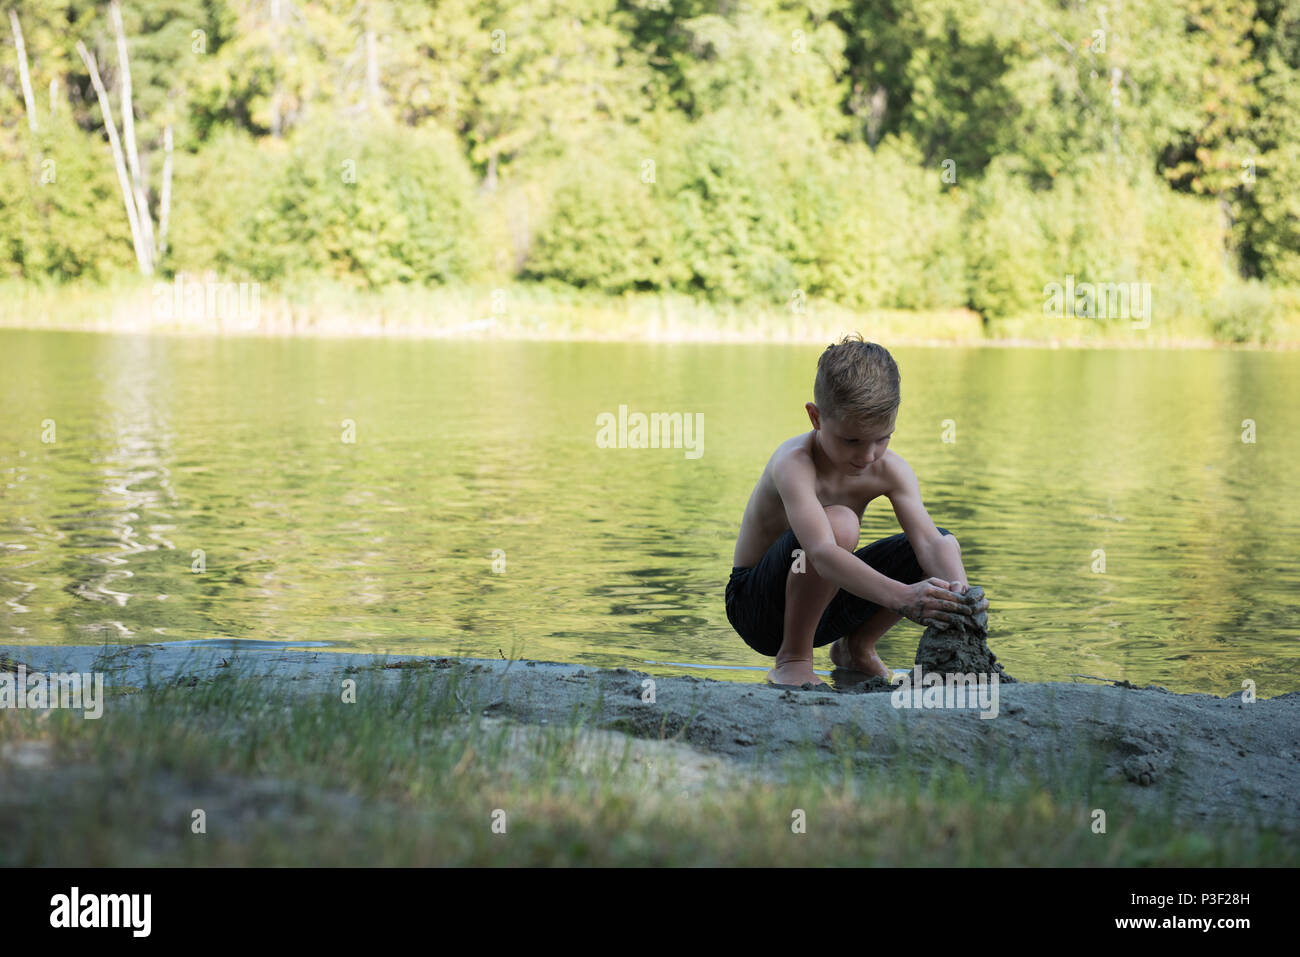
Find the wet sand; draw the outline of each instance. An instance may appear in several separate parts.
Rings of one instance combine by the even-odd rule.
[[[37,671],[103,672],[105,686],[120,692],[106,697],[103,720],[110,721],[122,689],[143,688],[147,683],[196,684],[232,668],[249,680],[266,681],[269,695],[338,695],[342,680],[355,679],[358,691],[396,688],[407,668],[426,670],[438,681],[455,679],[467,720],[510,722],[526,732],[529,726],[566,726],[578,714],[592,734],[624,737],[640,749],[652,746],[695,777],[769,776],[804,749],[837,764],[846,745],[858,760],[886,769],[900,761],[926,773],[956,766],[984,775],[1001,760],[1001,774],[1046,781],[1063,766],[1084,764],[1092,784],[1120,786],[1135,808],[1169,808],[1191,827],[1253,822],[1292,831],[1300,830],[1300,692],[1245,703],[1239,693],[1224,698],[1102,683],[1000,683],[994,709],[975,699],[958,708],[922,708],[921,689],[908,696],[871,688],[800,690],[692,677],[662,677],[624,668],[606,669],[543,662],[342,654],[270,643],[213,641],[187,645],[0,647],[10,673],[18,661]]]

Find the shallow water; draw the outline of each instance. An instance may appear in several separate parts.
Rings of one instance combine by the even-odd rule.
[[[71,644],[230,639],[326,642],[338,650],[523,657],[757,680],[764,662],[731,631],[722,606],[737,525],[753,484],[776,443],[804,430],[819,347],[171,338],[0,330],[0,643]],[[1226,695],[1251,678],[1262,697],[1300,689],[1300,510],[1294,495],[1300,415],[1300,353],[897,348],[904,394],[892,448],[914,467],[933,520],[958,535],[969,577],[990,594],[990,643],[1014,676],[1059,681],[1077,673]],[[687,448],[598,448],[597,415],[629,411],[703,414],[698,458]],[[879,645],[887,665],[908,667],[921,628],[903,621]],[[887,500],[876,500],[865,515],[862,543],[899,531]],[[1255,442],[1242,442],[1245,419],[1254,420]]]

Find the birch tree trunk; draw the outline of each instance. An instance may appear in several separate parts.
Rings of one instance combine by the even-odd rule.
[[[376,46],[376,37],[373,30],[367,30],[364,35],[365,49],[366,78],[365,82],[367,109],[368,114],[374,115],[379,106],[380,92],[378,61]]]
[[[171,200],[173,139],[172,127],[169,123],[164,130],[164,148],[165,154],[160,202],[158,244],[156,260],[161,261],[164,257],[166,252]]]
[[[152,219],[138,155],[134,127],[131,73],[127,53],[127,47],[118,0],[111,0],[110,15],[116,36],[120,67],[121,103],[124,141],[131,178],[133,193],[137,207],[142,243],[151,253],[155,248]]]
[[[111,147],[131,231],[134,248],[142,275],[150,277],[153,273],[152,251],[142,243],[140,227],[137,210],[124,160],[122,147],[112,115],[110,103],[92,54],[87,49],[82,41],[77,41],[76,48],[86,66],[97,95]]]
[[[10,8],[9,13],[10,23],[14,38],[18,62],[20,81],[30,129],[34,134],[38,128],[35,106],[35,102],[29,74],[25,45],[20,23],[15,9]]]
[[[272,136],[278,140],[281,136],[282,117],[281,102],[281,84],[278,69],[273,72],[275,77],[270,108],[271,112],[270,127]],[[273,43],[274,62],[277,67],[281,61],[280,53],[281,43],[281,30],[280,26],[281,10],[281,0],[270,0],[270,14]]]

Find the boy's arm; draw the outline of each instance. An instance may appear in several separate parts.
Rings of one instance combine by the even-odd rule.
[[[790,526],[813,567],[820,577],[853,594],[897,612],[908,599],[907,587],[877,571],[837,543],[828,518],[815,490],[815,470],[811,461],[796,455],[790,455],[773,465],[773,478],[784,505]]]
[[[912,469],[901,457],[895,457],[891,469],[892,487],[886,494],[890,500],[900,524],[925,574],[949,581],[960,594],[968,589],[967,577],[961,561],[959,548],[954,538],[940,533],[922,503],[918,481]]]

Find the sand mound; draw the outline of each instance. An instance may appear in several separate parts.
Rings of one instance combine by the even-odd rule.
[[[987,644],[988,611],[981,612],[943,630],[933,626],[927,627],[919,643],[914,664],[922,669],[924,673],[953,674],[997,674],[999,682],[1016,682],[1005,670]],[[973,585],[963,596],[968,605],[974,605],[984,597],[984,589]]]

